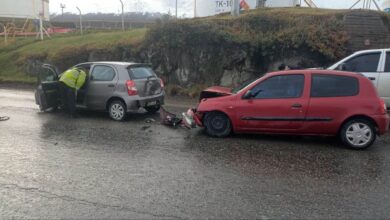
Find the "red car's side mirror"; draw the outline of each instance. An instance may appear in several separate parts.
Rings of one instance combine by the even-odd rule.
[[[254,93],[250,90],[249,90],[244,94],[243,99],[251,99],[255,97]]]

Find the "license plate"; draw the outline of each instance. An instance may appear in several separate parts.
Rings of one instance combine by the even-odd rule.
[[[150,102],[146,103],[146,106],[153,106],[157,105],[157,101],[152,101],[154,102]]]

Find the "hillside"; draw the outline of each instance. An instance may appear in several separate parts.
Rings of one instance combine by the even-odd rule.
[[[101,60],[117,60],[145,62],[152,63],[154,68],[165,80],[169,84],[184,88],[198,87],[204,85],[218,84],[228,86],[233,85],[275,69],[282,62],[303,67],[312,67],[325,66],[339,59],[356,50],[379,47],[390,47],[390,16],[381,12],[356,10],[331,10],[300,8],[268,8],[250,11],[236,18],[225,15],[203,18],[191,19],[168,22],[160,22],[149,29],[139,29],[127,32],[92,33],[82,36],[69,35],[39,42],[29,39],[20,39],[14,44],[8,46],[0,45],[0,80],[7,81],[17,81],[32,82],[36,80],[34,76],[38,71],[41,63],[45,62],[54,64],[62,71],[68,67],[81,62]]]
[[[91,57],[89,56],[91,51],[99,51],[103,53],[111,52],[112,54],[119,53],[115,50],[123,50],[130,47],[138,47],[143,41],[146,29],[138,29],[133,31],[125,32],[90,33],[82,36],[78,35],[69,35],[59,36],[43,41],[36,41],[35,39],[23,38],[19,39],[15,42],[5,46],[3,41],[0,44],[0,81],[36,82],[36,77],[35,75],[41,63],[44,62],[55,64],[61,70],[80,62],[87,62]],[[116,57],[112,57],[114,60]]]
[[[281,63],[285,63],[304,68],[326,66],[347,55],[357,50],[381,47],[390,47],[389,28],[389,15],[374,11],[352,10],[332,10],[301,8],[267,8],[250,11],[236,18],[227,15],[187,20],[160,25],[150,30],[146,40],[150,46],[149,50],[156,52],[150,60],[162,71],[171,82],[185,86],[191,86],[194,82],[202,84],[217,84],[228,86],[256,77],[266,72],[275,70]],[[369,41],[369,45],[364,44]]]

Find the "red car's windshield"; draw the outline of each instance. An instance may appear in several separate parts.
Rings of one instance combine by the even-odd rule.
[[[240,91],[248,86],[252,83],[256,81],[257,80],[259,79],[250,79],[252,80],[248,80],[243,83],[239,86],[236,87],[231,90],[232,93],[235,94],[239,93]]]

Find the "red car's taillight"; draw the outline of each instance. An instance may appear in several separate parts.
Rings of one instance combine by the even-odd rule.
[[[133,96],[138,94],[138,91],[137,90],[135,81],[129,80],[127,82],[126,80],[126,85],[128,93],[129,96]]]
[[[164,82],[161,78],[160,80],[160,84],[161,88],[164,88],[165,84],[164,86]]]
[[[381,112],[382,114],[386,114],[387,112],[387,106],[384,100],[382,99],[380,99],[380,103],[382,107],[381,110]]]

